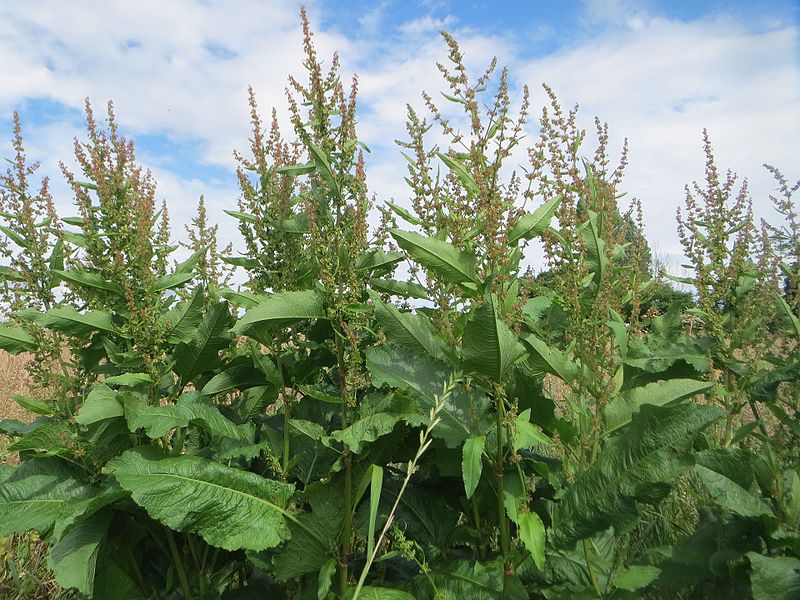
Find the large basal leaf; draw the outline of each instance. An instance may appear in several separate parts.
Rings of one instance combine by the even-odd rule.
[[[301,498],[309,505],[311,511],[296,516],[289,524],[291,538],[277,553],[272,560],[273,573],[279,580],[288,581],[309,573],[317,572],[332,558],[336,557],[337,549],[337,540],[343,517],[341,482],[337,481],[327,484],[315,483],[307,487]]]
[[[414,232],[409,232],[398,229],[391,229],[390,233],[400,247],[408,253],[415,262],[432,271],[440,278],[451,283],[478,283],[475,268],[475,256],[465,251],[460,251],[454,246],[446,242],[433,238],[428,238]]]
[[[38,458],[22,462],[9,476],[0,481],[0,536],[12,533],[23,533],[29,530],[45,532],[52,526],[66,502],[84,498],[93,494],[93,489],[79,478],[77,472],[59,458]]]
[[[37,346],[35,338],[27,331],[23,328],[10,326],[9,324],[0,324],[0,349],[15,355],[24,352],[31,352],[35,350]]]
[[[714,501],[723,508],[744,517],[773,517],[773,513],[770,507],[761,499],[747,490],[725,475],[700,464],[696,464],[694,468]]]
[[[36,323],[45,328],[60,332],[73,337],[82,337],[98,331],[115,332],[110,313],[103,311],[93,311],[85,313],[80,313],[72,307],[65,306],[53,308],[44,313],[31,309],[24,310],[17,313],[19,317]]]
[[[385,334],[388,341],[410,349],[418,353],[427,354],[440,359],[444,358],[444,343],[435,336],[428,323],[423,317],[409,313],[402,313],[392,305],[382,302],[377,294],[370,293],[375,311],[376,320]]]
[[[255,327],[271,329],[290,325],[304,320],[326,317],[322,294],[313,290],[304,290],[302,291],[289,291],[279,292],[264,299],[256,306],[248,310],[238,322],[234,328],[234,332],[245,335]]]
[[[130,492],[135,502],[144,508],[151,517],[176,530],[195,532],[212,545],[229,550],[245,549],[258,551],[276,546],[289,537],[287,518],[294,518],[286,512],[286,504],[295,491],[292,485],[267,479],[253,473],[238,470],[198,456],[168,456],[154,446],[143,446],[128,451],[108,463],[103,473],[113,475],[122,487]]]
[[[498,313],[496,296],[488,293],[484,302],[475,311],[464,327],[462,347],[462,359],[464,368],[485,376],[496,382],[500,382],[511,365],[524,354],[525,349]]]
[[[144,396],[132,395],[125,398],[125,416],[130,430],[134,432],[143,427],[151,439],[160,438],[173,429],[191,424],[198,426],[219,437],[225,437],[244,442],[252,442],[254,431],[253,424],[236,425],[222,415],[217,407],[201,394],[197,392],[187,392],[182,395],[174,405],[148,405]]]
[[[111,511],[103,511],[81,522],[67,532],[50,550],[48,558],[48,564],[60,585],[65,588],[75,588],[87,597],[92,598],[96,568],[101,545],[106,536],[112,515]]]
[[[520,239],[530,239],[542,235],[549,225],[553,217],[558,206],[563,198],[559,195],[547,201],[539,207],[532,213],[527,214],[523,217],[513,226],[509,235],[509,242],[514,243]]]
[[[367,349],[367,367],[370,372],[374,387],[386,385],[403,390],[409,390],[419,405],[419,418],[410,423],[413,427],[424,422],[436,396],[442,393],[444,384],[452,377],[452,369],[442,362],[429,357],[416,354],[405,348],[392,345],[377,346]],[[458,447],[471,435],[479,435],[485,432],[493,425],[488,413],[489,405],[489,398],[476,392],[468,393],[460,388],[455,390],[446,401],[443,409],[440,414],[441,421],[434,429],[432,435],[443,440],[450,449]]]
[[[695,434],[723,415],[720,409],[710,406],[686,403],[660,407],[645,404],[633,417],[631,423],[608,442],[593,465],[576,479],[553,509],[553,540],[559,547],[569,547],[577,541],[612,526],[621,533],[629,529],[638,519],[638,502],[656,503],[663,499],[678,476],[693,465],[693,459],[682,448]]]
[[[747,556],[750,561],[752,571],[750,576],[753,600],[795,600],[800,597],[800,560],[792,557],[767,557],[754,552],[748,552]]]
[[[54,421],[45,423],[26,434],[9,447],[10,451],[35,453],[39,456],[48,456],[69,455],[73,454],[75,447],[75,434],[71,425],[65,421]]]
[[[628,389],[618,394],[605,408],[604,413],[606,421],[605,433],[610,433],[629,423],[633,414],[639,410],[641,406],[646,404],[658,406],[666,405],[706,391],[713,387],[712,383],[689,379],[672,379],[660,382],[654,382],[643,386]]]
[[[233,322],[233,318],[230,313],[227,302],[223,301],[212,306],[205,315],[192,341],[188,343],[182,343],[176,347],[173,357],[175,361],[173,369],[183,383],[191,381],[197,376],[215,368],[219,362],[219,352],[230,344],[230,338],[229,329]]]

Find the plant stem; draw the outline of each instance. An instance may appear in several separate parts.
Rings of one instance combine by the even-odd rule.
[[[510,534],[505,505],[504,488],[504,460],[503,433],[503,425],[505,414],[504,398],[499,383],[495,387],[497,443],[495,467],[497,489],[498,511],[498,524],[500,536],[500,547],[504,563],[503,600],[508,600],[510,592],[510,577],[513,573],[513,566],[509,564],[510,544]]]
[[[340,593],[343,597],[348,587],[349,583],[348,563],[351,551],[352,533],[352,468],[349,448],[347,444],[342,443],[342,457],[344,464],[344,512],[342,528],[341,552],[339,560],[339,583]],[[347,386],[345,371],[344,347],[341,333],[337,330],[336,335],[337,362],[339,369],[342,429],[347,428],[348,418],[347,411],[348,407]]]
[[[191,588],[184,565],[177,547],[173,533],[171,529],[165,527],[166,535],[169,547],[180,583],[182,589],[186,600],[191,600],[192,598]]]
[[[582,543],[587,568],[593,587],[599,598],[603,597],[600,586],[593,568],[591,564],[589,553],[588,544],[585,538]]]

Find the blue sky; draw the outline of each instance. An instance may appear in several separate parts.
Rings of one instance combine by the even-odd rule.
[[[644,202],[646,229],[658,255],[673,264],[681,261],[673,217],[685,183],[703,176],[701,129],[708,126],[721,168],[731,168],[749,178],[756,212],[770,217],[768,196],[775,188],[761,164],[767,161],[781,168],[789,179],[800,177],[800,10],[795,0],[761,2],[593,0],[567,2],[541,1],[354,0],[338,2],[319,0],[307,3],[321,57],[339,50],[344,76],[356,71],[360,79],[360,135],[370,147],[368,183],[379,199],[408,200],[403,179],[404,162],[392,140],[402,138],[406,102],[421,108],[421,90],[435,94],[443,88],[434,63],[446,60],[446,49],[437,32],[444,28],[457,36],[475,73],[494,55],[509,67],[515,95],[525,82],[532,86],[534,113],[542,106],[541,82],[551,84],[565,105],[581,104],[581,124],[591,129],[594,114],[609,123],[612,145],[618,148],[627,136],[631,145],[630,165],[623,189]],[[290,1],[138,0],[63,2],[4,2],[0,8],[0,64],[5,80],[0,92],[0,156],[11,156],[10,121],[13,110],[21,112],[30,157],[42,162],[42,173],[51,175],[61,214],[71,214],[71,198],[58,173],[58,161],[70,158],[73,138],[83,134],[82,100],[89,96],[99,113],[107,100],[114,100],[123,131],[135,139],[140,159],[153,171],[173,216],[176,237],[192,215],[199,195],[204,194],[212,215],[220,221],[223,240],[237,241],[235,223],[221,212],[237,203],[232,150],[248,146],[247,84],[254,85],[263,114],[285,108],[284,90],[288,74],[302,75],[298,3]]]

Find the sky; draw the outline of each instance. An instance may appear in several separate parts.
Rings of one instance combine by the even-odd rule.
[[[746,1],[678,0],[471,1],[467,0],[306,1],[320,57],[339,51],[344,79],[359,74],[359,136],[373,151],[367,157],[369,189],[379,201],[391,199],[408,206],[405,163],[394,140],[404,138],[406,103],[423,110],[422,90],[436,96],[446,88],[434,65],[446,61],[447,49],[439,33],[443,29],[457,37],[473,74],[478,75],[493,56],[509,68],[512,96],[519,99],[523,85],[530,85],[534,117],[540,112],[545,96],[540,84],[552,86],[563,106],[580,105],[579,124],[591,131],[595,115],[608,123],[614,158],[627,137],[631,152],[622,191],[643,202],[646,234],[656,256],[675,272],[683,254],[676,233],[675,210],[683,201],[685,184],[703,177],[702,129],[708,128],[720,169],[730,169],[749,180],[756,215],[775,220],[769,199],[777,187],[762,163],[775,165],[793,182],[800,174],[800,4],[795,0]],[[86,0],[71,2],[40,0],[33,2],[0,2],[0,157],[11,158],[11,121],[14,110],[20,112],[29,158],[42,162],[40,173],[50,175],[59,213],[72,215],[72,198],[57,168],[60,160],[70,163],[74,138],[84,139],[83,100],[90,98],[98,114],[113,99],[121,131],[135,141],[138,158],[157,178],[159,199],[167,199],[176,239],[194,214],[199,195],[204,194],[211,219],[219,222],[222,241],[242,250],[235,221],[221,211],[235,208],[238,196],[233,150],[248,148],[249,122],[246,87],[252,84],[265,117],[273,106],[286,116],[285,86],[289,75],[303,76],[299,2],[276,0]]]

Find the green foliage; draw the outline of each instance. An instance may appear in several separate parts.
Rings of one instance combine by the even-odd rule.
[[[155,210],[155,184],[136,163],[132,145],[119,135],[111,109],[106,130],[98,126],[87,104],[88,142],[77,147],[82,179],[66,171],[79,216],[58,219],[45,186],[32,191],[17,123],[12,168],[2,180],[2,298],[9,318],[0,327],[0,349],[32,353],[34,382],[45,391],[17,401],[40,416],[31,422],[0,421],[21,463],[0,468],[0,536],[35,531],[48,545],[47,563],[61,585],[88,599],[169,598],[466,599],[694,597],[794,598],[798,591],[800,496],[796,384],[800,359],[796,296],[780,293],[778,269],[790,278],[793,207],[788,184],[777,207],[791,223],[755,236],[746,190],[733,196],[733,177],[723,182],[709,160],[705,189],[694,188],[679,226],[694,273],[697,306],[652,277],[638,204],[625,211],[617,205],[627,150],[614,170],[609,168],[607,127],[598,121],[596,146],[584,160],[586,136],[550,89],[523,180],[506,168],[528,120],[528,91],[513,116],[505,69],[495,78],[495,63],[472,81],[457,42],[445,34],[452,67],[441,67],[449,101],[462,115],[448,118],[426,94],[427,119],[409,107],[406,142],[411,208],[388,201],[374,236],[369,236],[369,196],[356,116],[356,84],[346,94],[335,58],[324,73],[303,12],[307,84],[290,79],[291,139],[274,126],[265,132],[251,91],[252,138],[248,156],[239,153],[240,210],[226,211],[238,224],[247,250],[239,257],[219,250],[202,201],[187,233],[191,257],[171,267],[166,210]],[[549,275],[533,280],[524,269],[527,247],[533,243],[543,245]],[[224,263],[246,273],[246,284],[231,290]],[[442,128],[438,145],[427,140],[432,125]]]

